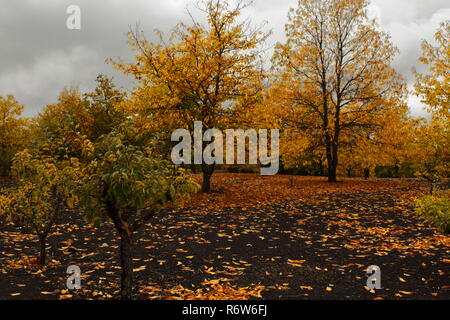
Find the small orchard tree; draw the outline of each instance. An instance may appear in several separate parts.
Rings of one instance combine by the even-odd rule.
[[[24,108],[11,94],[4,97],[0,95],[0,175],[9,175],[12,162],[15,153],[24,149],[28,145],[30,134],[30,123],[28,119],[20,118],[21,115]]]
[[[91,125],[89,137],[90,140],[95,141],[103,135],[108,134],[118,127],[122,123],[126,121],[126,115],[115,107],[125,99],[125,93],[116,87],[112,79],[102,74],[98,75],[96,80],[97,86],[93,92],[84,95],[84,106],[91,121],[90,125]]]
[[[58,164],[51,159],[45,159],[34,156],[26,150],[15,156],[13,167],[13,174],[17,177],[19,184],[18,188],[8,192],[6,199],[2,204],[7,220],[21,227],[26,233],[33,233],[38,236],[40,247],[39,264],[44,267],[46,259],[46,241],[59,216],[61,215],[65,207],[66,202],[73,203],[73,199],[71,181],[75,181],[74,174],[78,168],[78,161],[75,159],[68,160]]]
[[[132,265],[132,243],[134,234],[142,227],[158,212],[170,204],[177,203],[185,199],[190,194],[198,191],[198,184],[181,169],[177,170],[164,161],[153,156],[150,149],[135,146],[125,142],[123,135],[112,133],[105,136],[98,142],[94,144],[87,140],[84,146],[85,156],[89,159],[81,180],[79,200],[86,219],[90,222],[97,225],[108,219],[112,221],[120,238],[120,263],[122,268],[121,279],[121,299],[132,299],[133,270]]]
[[[33,233],[37,235],[39,240],[40,251],[38,261],[41,266],[45,266],[46,256],[46,240],[48,235],[56,220],[58,213],[58,209],[54,208],[51,196],[51,191],[47,188],[41,188],[31,183],[20,185],[14,192],[10,192],[7,197],[9,201],[6,203],[7,207],[5,208],[6,216],[6,220],[22,227],[23,231],[27,233]]]
[[[36,152],[53,157],[57,159],[64,159],[64,157],[80,157],[82,144],[85,138],[95,141],[104,134],[108,134],[126,120],[125,115],[121,112],[116,110],[115,106],[121,102],[125,98],[125,94],[122,90],[117,89],[112,79],[101,74],[96,78],[97,86],[93,92],[82,94],[77,87],[67,87],[63,89],[59,96],[56,104],[46,106],[42,112],[35,119],[36,131],[32,145]]]

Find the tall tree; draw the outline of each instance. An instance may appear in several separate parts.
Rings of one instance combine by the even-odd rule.
[[[441,24],[435,35],[436,46],[426,41],[423,42],[422,47],[423,55],[419,60],[428,67],[427,73],[423,74],[415,72],[416,77],[415,94],[422,98],[422,102],[428,106],[431,113],[431,119],[424,125],[418,128],[416,143],[417,154],[416,161],[418,174],[431,182],[431,191],[433,191],[435,183],[439,180],[450,176],[450,116],[449,112],[450,94],[450,21],[446,21]]]
[[[440,27],[435,34],[435,38],[436,46],[424,40],[422,46],[422,56],[419,60],[427,66],[427,72],[423,74],[415,72],[416,77],[415,92],[430,109],[433,113],[433,116],[439,117],[448,124],[450,117],[450,20],[442,23]]]
[[[328,182],[335,182],[342,135],[352,135],[361,136],[372,130],[377,123],[377,119],[390,109],[399,107],[404,104],[405,93],[403,81],[390,65],[397,51],[390,41],[390,36],[381,31],[376,21],[368,18],[367,11],[368,2],[364,0],[299,0],[297,10],[291,9],[288,16],[289,22],[286,26],[287,43],[277,45],[273,60],[277,76],[278,85],[284,88],[281,98],[289,114],[296,114],[296,117],[286,119],[292,126],[300,128],[309,136],[316,137],[325,150],[328,167]]]
[[[240,0],[233,8],[227,1],[217,0],[201,1],[199,8],[206,14],[207,24],[203,25],[192,18],[192,25],[179,24],[172,32],[169,42],[164,41],[161,35],[159,44],[149,43],[141,32],[130,32],[130,44],[137,53],[135,63],[115,63],[118,68],[138,79],[140,87],[136,92],[130,108],[131,114],[139,113],[143,119],[145,130],[184,128],[193,132],[194,121],[203,121],[203,130],[227,128],[234,105],[242,106],[258,98],[263,88],[262,82],[263,78],[259,45],[268,37],[258,28],[252,28],[249,20],[240,20],[241,10],[250,4]],[[203,177],[202,192],[210,192],[210,181],[215,165],[202,164]]]

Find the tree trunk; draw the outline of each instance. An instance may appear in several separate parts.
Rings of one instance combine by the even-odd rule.
[[[336,180],[336,169],[334,166],[331,147],[331,142],[328,136],[326,139],[326,149],[327,165],[328,173],[327,171],[328,177],[328,182],[335,182]]]
[[[122,270],[121,273],[121,300],[132,300],[133,271],[132,258],[132,241],[131,237],[124,230],[120,235],[121,239],[120,248],[120,261]]]
[[[209,193],[211,190],[211,184],[210,179],[211,181],[211,175],[205,172],[203,174],[202,189],[201,189],[203,193]]]
[[[433,194],[435,190],[435,185],[436,181],[432,180],[430,182],[430,195],[434,195]]]
[[[347,175],[350,179],[352,176],[352,168],[347,168]]]
[[[370,178],[370,169],[366,168],[365,170],[364,168],[364,177],[366,180]]]
[[[45,266],[46,258],[46,236],[44,235],[39,235],[40,254],[39,257],[39,263],[41,266]]]
[[[400,166],[397,164],[395,164],[394,169],[395,178],[400,178]]]
[[[328,182],[332,183],[337,182],[337,167],[334,160],[331,160],[328,166]]]
[[[324,165],[322,160],[320,160],[319,163],[319,174],[320,176],[324,176],[325,174]]]
[[[332,183],[337,182],[337,164],[338,159],[337,152],[337,146],[335,142],[333,140],[330,135],[326,135],[326,152],[328,168],[328,182]]]
[[[216,165],[210,165],[202,164],[203,177],[202,186],[202,190],[200,190],[204,193],[208,193],[211,192],[211,178],[213,174],[215,166]]]

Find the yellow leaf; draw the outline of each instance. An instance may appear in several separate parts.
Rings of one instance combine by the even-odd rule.
[[[314,289],[310,286],[300,286],[300,289],[306,290],[310,291]]]
[[[142,266],[138,268],[133,269],[133,272],[138,272],[142,271],[146,269],[146,268],[145,264],[144,266]]]

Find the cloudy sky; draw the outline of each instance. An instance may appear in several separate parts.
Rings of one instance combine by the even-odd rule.
[[[12,94],[26,107],[25,116],[34,116],[46,105],[55,102],[59,92],[67,85],[78,85],[83,92],[93,89],[97,73],[104,73],[115,77],[117,83],[124,88],[132,89],[132,82],[113,69],[111,65],[104,63],[107,58],[121,57],[130,60],[131,56],[126,40],[125,34],[130,26],[139,23],[150,39],[155,28],[168,32],[179,21],[188,21],[185,8],[190,8],[195,15],[195,0],[16,0],[0,0],[0,95]],[[371,13],[379,18],[382,28],[392,34],[392,40],[401,52],[395,62],[396,69],[412,84],[414,80],[411,70],[414,66],[421,70],[417,60],[420,55],[420,44],[422,39],[431,40],[440,22],[450,19],[450,2],[446,0],[372,0]],[[251,17],[257,25],[267,20],[267,28],[274,32],[268,43],[272,45],[284,39],[283,30],[289,8],[296,6],[297,0],[255,0],[253,6],[247,9],[244,14]],[[66,26],[67,15],[66,8],[73,4],[81,7],[81,30],[68,30]],[[417,98],[411,97],[410,102],[413,115],[425,115]]]

